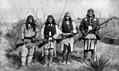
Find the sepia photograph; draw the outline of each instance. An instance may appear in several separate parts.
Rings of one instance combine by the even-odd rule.
[[[119,71],[119,0],[0,0],[0,71]]]

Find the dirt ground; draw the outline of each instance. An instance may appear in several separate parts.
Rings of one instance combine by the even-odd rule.
[[[72,55],[71,60],[71,64],[67,65],[64,65],[59,62],[59,63],[54,62],[53,65],[52,69],[51,67],[42,67],[44,66],[40,63],[34,64],[36,65],[31,66],[26,69],[17,69],[13,66],[15,65],[10,64],[8,60],[5,55],[6,52],[4,51],[9,48],[10,48],[9,45],[8,41],[3,37],[0,37],[0,71],[80,71],[81,68],[83,68],[83,66],[87,66],[82,62],[81,63],[81,59],[83,54],[83,46],[78,44],[81,44],[79,43],[83,44],[80,42],[78,42],[75,44],[74,53]],[[102,55],[106,58],[110,59],[110,63],[112,66],[112,70],[109,71],[119,71],[119,46],[117,45],[107,44],[100,41],[98,41],[96,49],[97,51],[97,56],[101,56]]]

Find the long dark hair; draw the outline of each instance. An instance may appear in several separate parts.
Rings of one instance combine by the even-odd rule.
[[[93,17],[95,17],[94,11],[91,7],[90,9],[88,9],[86,17],[89,18],[89,14],[88,14],[91,10],[93,14],[92,18]]]
[[[56,25],[56,23],[54,17],[52,15],[48,15],[47,19],[45,23],[45,25],[46,25],[50,24],[49,20],[48,22],[49,18],[52,18],[52,24],[55,25]]]
[[[34,17],[32,15],[28,15],[26,21],[26,27],[28,31],[28,24],[29,24],[33,27],[33,31],[35,31],[35,27],[37,26],[35,23]],[[29,22],[30,17],[32,19],[32,23]]]
[[[70,12],[66,12],[64,16],[62,24],[63,23],[65,23],[67,21],[66,18],[69,13]],[[69,16],[69,20],[68,20],[71,24],[73,20],[72,20],[71,16]]]

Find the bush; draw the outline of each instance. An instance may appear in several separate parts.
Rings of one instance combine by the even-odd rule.
[[[14,26],[13,27],[5,36],[9,42],[9,43],[12,48],[16,48],[17,43],[21,40],[21,28],[23,24],[23,21],[20,21],[14,24],[17,24]]]
[[[91,59],[85,62],[85,63],[88,67],[86,68],[90,71],[105,71],[106,69],[109,65],[109,59],[105,59],[105,58],[101,56],[98,58],[96,57],[95,59]]]

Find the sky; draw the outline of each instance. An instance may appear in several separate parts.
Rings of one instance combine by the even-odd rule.
[[[74,18],[72,19],[75,19],[79,17],[80,18],[84,18],[86,14],[88,9],[91,8],[93,8],[95,12],[96,17],[101,18],[108,18],[112,16],[119,16],[119,0],[0,0],[0,19],[1,21],[10,22],[17,22],[18,20],[26,18],[29,14],[32,14],[37,20],[37,18],[45,20],[46,19],[48,15],[53,15],[54,17],[54,18],[58,19],[62,18],[65,12],[70,12],[72,17]]]

